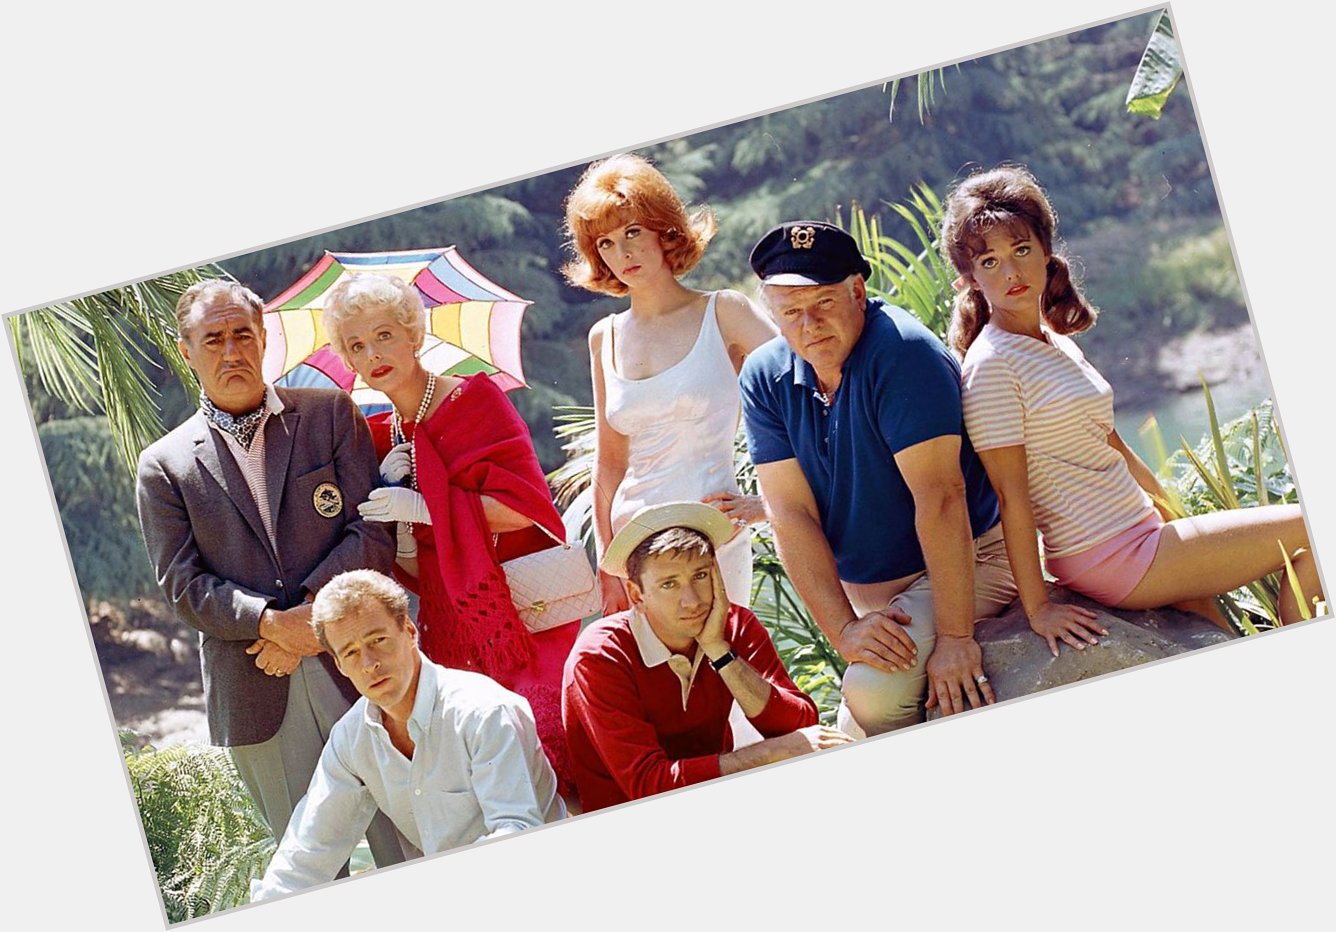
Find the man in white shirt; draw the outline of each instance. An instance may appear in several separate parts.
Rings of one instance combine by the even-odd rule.
[[[216,279],[196,283],[182,294],[175,309],[180,352],[200,382],[199,411],[143,451],[137,468],[137,505],[146,547],[159,586],[178,619],[199,631],[202,681],[211,743],[227,748],[240,777],[276,840],[282,837],[295,806],[305,792],[332,726],[358,697],[313,636],[309,623],[310,597],[339,572],[362,567],[389,569],[394,565],[394,536],[380,523],[361,519],[356,507],[379,482],[378,463],[369,427],[348,394],[338,389],[276,387],[265,382],[263,362],[267,348],[263,300],[240,283]],[[386,817],[375,818],[367,837],[378,866],[399,863],[404,857],[399,835]]]
[[[539,739],[528,702],[483,675],[437,666],[419,652],[404,590],[396,582],[371,569],[341,573],[321,589],[312,606],[311,623],[317,637],[362,696],[334,727],[307,792],[297,808],[262,880],[252,882],[251,899],[257,901],[330,881],[353,850],[377,808],[389,815],[400,832],[422,852],[433,853],[556,821],[567,814]]]

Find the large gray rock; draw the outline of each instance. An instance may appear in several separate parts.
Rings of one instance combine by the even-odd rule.
[[[1059,656],[1054,659],[1045,641],[1031,630],[1019,600],[998,618],[976,624],[975,633],[983,652],[983,666],[998,701],[1015,698],[1236,638],[1202,616],[1169,608],[1144,611],[1113,609],[1066,589],[1050,585],[1050,598],[1055,602],[1076,604],[1099,613],[1099,621],[1110,633],[1099,638],[1101,643],[1078,650],[1060,643]],[[940,712],[930,709],[928,719],[937,718]]]

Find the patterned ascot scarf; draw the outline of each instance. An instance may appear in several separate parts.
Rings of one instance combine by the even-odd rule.
[[[200,396],[200,407],[206,417],[215,425],[224,431],[232,435],[245,450],[249,450],[259,428],[264,422],[269,411],[267,394],[256,409],[246,414],[235,416],[217,408],[202,390]]]

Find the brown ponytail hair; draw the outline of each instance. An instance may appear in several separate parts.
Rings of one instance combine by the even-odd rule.
[[[985,234],[996,228],[1027,232],[1037,238],[1048,256],[1047,279],[1040,309],[1045,322],[1055,333],[1066,334],[1083,332],[1094,325],[1099,310],[1088,303],[1073,280],[1067,259],[1052,249],[1058,218],[1034,176],[1023,166],[1007,165],[969,176],[949,193],[943,212],[940,248],[963,280],[970,277],[974,258],[986,251]],[[947,343],[962,358],[991,317],[984,293],[967,282],[955,299]]]

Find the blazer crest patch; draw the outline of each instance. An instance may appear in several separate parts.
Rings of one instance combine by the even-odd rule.
[[[343,496],[337,485],[331,482],[323,482],[314,489],[313,496],[313,504],[317,513],[326,518],[334,518],[339,516],[343,509]]]

